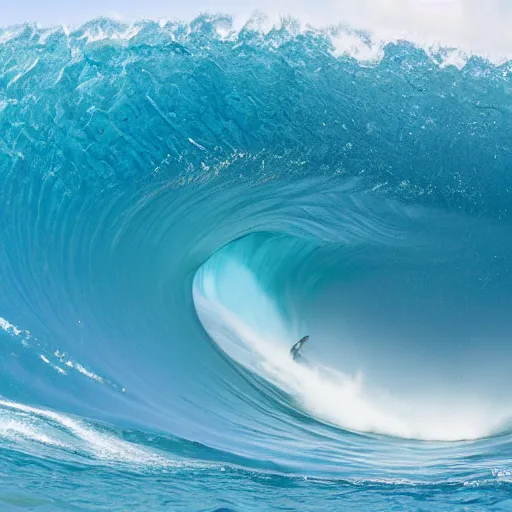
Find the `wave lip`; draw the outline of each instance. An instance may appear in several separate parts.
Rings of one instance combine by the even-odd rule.
[[[264,1],[252,8],[230,6],[230,14],[199,14],[200,10],[189,6],[181,12],[182,24],[193,26],[205,21],[210,22],[220,37],[231,37],[242,30],[258,30],[266,34],[278,30],[284,25],[297,34],[313,27],[334,27],[334,32],[342,28],[345,33],[336,39],[340,47],[355,54],[367,51],[370,39],[374,46],[383,46],[387,43],[406,40],[428,49],[439,45],[466,54],[480,55],[500,63],[510,59],[512,52],[511,42],[507,30],[511,20],[511,13],[498,4],[482,6],[466,2],[419,2],[412,0],[390,0],[385,6],[377,6],[370,0],[363,0],[355,10],[348,1],[319,7],[305,4],[291,10],[286,0],[279,0],[269,7]],[[176,17],[169,17],[167,13],[153,9],[153,16],[146,17],[141,21],[141,13],[132,11],[129,6],[121,14],[110,13],[110,18],[102,17],[80,24],[83,20],[74,12],[66,14],[61,8],[57,18],[68,20],[62,29],[69,33],[81,30],[90,40],[115,39],[129,39],[151,24],[163,28],[179,24]],[[44,28],[42,33],[51,34],[56,28],[51,9],[31,13]],[[7,39],[21,30],[19,24],[4,29],[3,40]],[[488,23],[479,23],[484,18]],[[25,21],[19,18],[18,23]]]

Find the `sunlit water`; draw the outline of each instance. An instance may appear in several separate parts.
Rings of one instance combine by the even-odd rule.
[[[0,31],[0,501],[3,510],[193,510],[197,511],[330,510],[420,511],[509,510],[512,468],[510,385],[512,281],[510,275],[512,183],[510,64],[494,65],[474,56],[451,66],[447,51],[427,52],[407,42],[388,45],[370,63],[339,52],[339,41],[357,36],[370,55],[371,43],[364,34],[299,28],[291,21],[264,33],[254,19],[235,32],[228,18],[203,16],[188,24],[147,22],[131,25],[97,19],[73,31],[19,26]],[[290,346],[307,333],[311,337],[298,364],[289,357]]]

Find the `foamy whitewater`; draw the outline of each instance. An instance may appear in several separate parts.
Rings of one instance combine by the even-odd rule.
[[[421,46],[403,39],[386,43],[346,26],[312,28],[289,18],[270,28],[258,15],[239,27],[227,16],[203,15],[188,23],[171,21],[126,23],[100,18],[77,28],[43,28],[26,24],[0,30],[0,498],[1,510],[223,511],[302,510],[428,511],[509,510],[512,479],[511,324],[512,284],[508,261],[512,248],[512,65],[506,60],[490,61],[455,48]],[[290,347],[304,335],[311,335],[298,363],[289,356]]]

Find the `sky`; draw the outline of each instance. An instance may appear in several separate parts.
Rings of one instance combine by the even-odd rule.
[[[44,26],[61,24],[76,25],[102,15],[127,21],[143,18],[160,19],[190,19],[202,12],[219,12],[231,14],[240,24],[256,10],[268,15],[270,22],[278,20],[280,15],[292,15],[317,27],[342,21],[356,28],[368,30],[385,40],[393,40],[400,37],[422,43],[456,47],[468,52],[480,54],[491,58],[495,56],[512,57],[512,0],[192,0],[10,0],[0,2],[0,27],[33,20]]]

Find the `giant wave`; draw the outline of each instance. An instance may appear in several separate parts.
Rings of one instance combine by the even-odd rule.
[[[510,63],[496,65],[472,55],[460,66],[450,65],[450,49],[425,50],[403,40],[380,48],[379,59],[363,62],[339,50],[340,40],[357,37],[362,48],[373,49],[371,35],[340,27],[318,30],[290,20],[264,32],[257,17],[235,31],[229,17],[204,15],[189,23],[141,22],[129,25],[100,18],[73,30],[22,25],[0,31],[0,263],[1,293],[0,470],[4,477],[0,497],[5,507],[164,510],[263,510],[276,506],[330,511],[335,499],[346,509],[383,510],[392,492],[400,510],[419,510],[429,500],[437,510],[464,510],[470,491],[482,508],[506,499],[510,477],[510,361],[511,247]],[[305,364],[295,364],[287,355],[292,343],[310,333]]]

